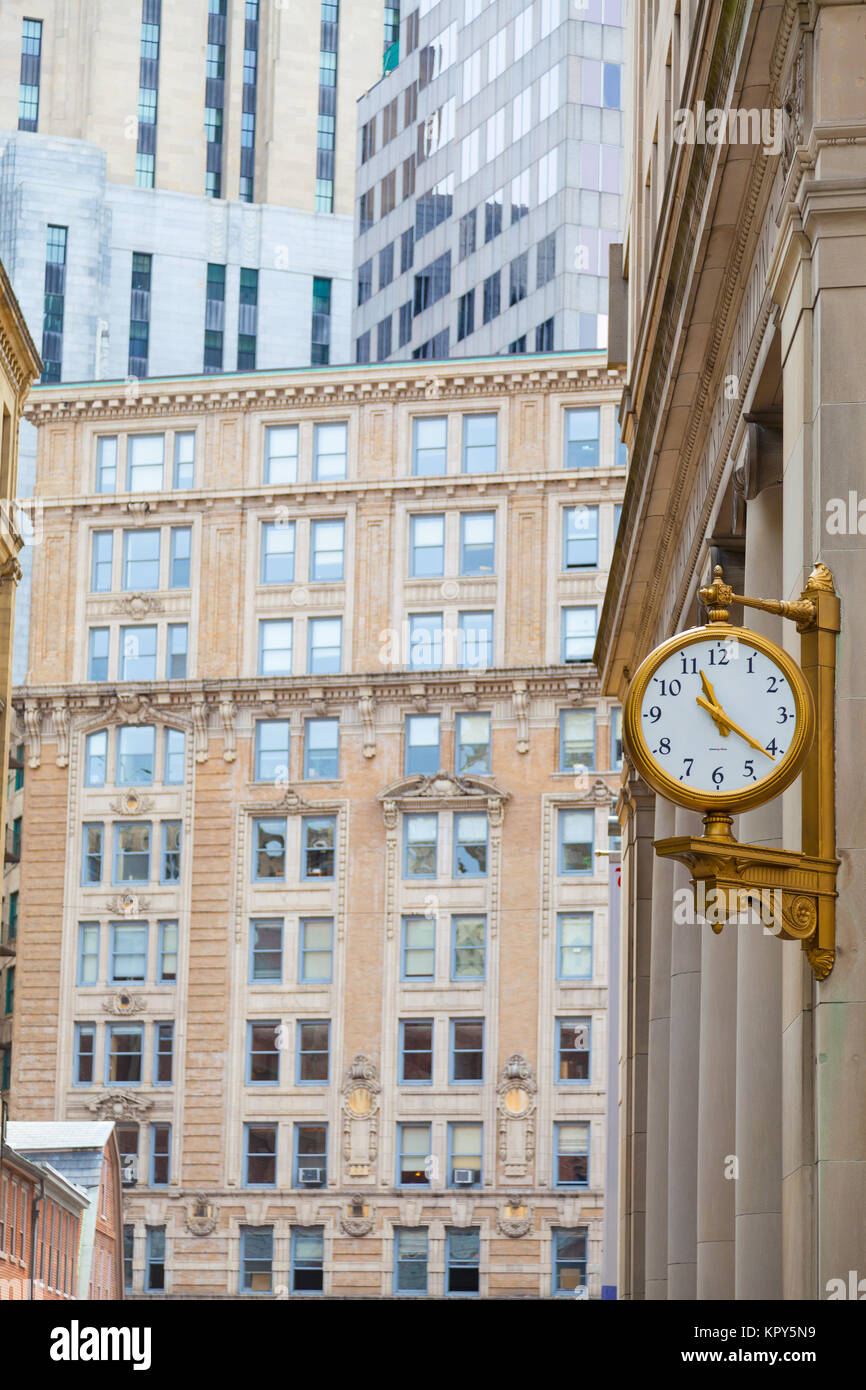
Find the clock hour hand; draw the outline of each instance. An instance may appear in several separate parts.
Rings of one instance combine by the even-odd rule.
[[[721,716],[721,710],[711,684],[702,669],[700,675],[705,694],[713,707],[712,710],[706,705],[720,733],[726,737],[730,731],[729,726]]]
[[[753,748],[768,757],[771,761],[775,760],[772,754],[734,722],[730,718],[719,705],[712,705],[701,696],[696,696],[696,702],[710,713],[713,718],[718,722],[717,715],[722,717],[730,729],[741,737]]]

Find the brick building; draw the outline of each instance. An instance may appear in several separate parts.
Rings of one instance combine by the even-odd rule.
[[[35,550],[31,683],[16,693],[17,737],[27,742],[20,893],[22,919],[12,1112],[36,1120],[115,1119],[123,1173],[128,1287],[134,1296],[478,1294],[535,1297],[587,1287],[597,1297],[603,1206],[609,818],[620,758],[617,706],[601,698],[590,659],[624,480],[614,426],[621,381],[597,352],[426,364],[159,380],[133,400],[103,383],[37,388],[28,414],[39,433],[38,493],[44,508],[44,542]]]

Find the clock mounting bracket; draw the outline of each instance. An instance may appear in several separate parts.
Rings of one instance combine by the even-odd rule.
[[[720,921],[711,923],[716,932],[746,903],[760,908],[763,921],[769,909],[773,932],[783,940],[800,940],[816,980],[827,978],[835,961],[835,914],[837,859],[835,840],[835,767],[834,720],[836,641],[840,628],[840,604],[831,572],[823,563],[816,563],[798,601],[756,599],[738,595],[724,582],[720,565],[715,567],[713,583],[699,592],[708,612],[708,627],[728,622],[728,607],[734,602],[794,620],[801,638],[801,669],[812,693],[815,711],[815,737],[801,772],[802,834],[801,851],[788,851],[737,842],[731,831],[732,817],[715,811],[704,816],[704,836],[680,836],[654,842],[656,854],[683,862],[690,870],[697,901],[706,901],[710,892]]]

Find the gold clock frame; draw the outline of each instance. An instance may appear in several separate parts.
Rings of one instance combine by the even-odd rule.
[[[815,729],[814,705],[808,683],[794,660],[776,643],[762,634],[722,622],[714,622],[678,634],[655,648],[639,667],[628,692],[623,713],[623,736],[631,759],[645,781],[667,799],[688,809],[707,814],[720,811],[742,812],[775,798],[798,776],[811,746]],[[769,657],[784,673],[794,698],[796,719],[795,735],[782,761],[753,787],[725,792],[690,789],[666,772],[651,751],[641,723],[641,706],[646,689],[658,668],[670,655],[712,637],[745,643]]]
[[[728,609],[733,602],[794,620],[801,638],[800,675],[808,687],[814,709],[814,735],[801,763],[801,849],[792,851],[739,843],[732,834],[732,816],[723,808],[710,809],[704,817],[704,836],[677,836],[653,842],[657,855],[679,861],[690,869],[696,899],[700,886],[716,894],[712,901],[738,913],[745,899],[771,910],[775,935],[785,941],[799,941],[817,981],[827,979],[835,960],[835,922],[836,880],[839,863],[835,842],[835,686],[836,640],[841,627],[839,599],[830,570],[822,563],[815,564],[798,601],[756,599],[737,595],[723,580],[721,566],[715,567],[713,583],[699,592],[708,612],[708,626],[693,630],[703,633],[727,627]],[[723,930],[723,921],[712,924],[715,932]],[[670,645],[682,644],[681,634]]]

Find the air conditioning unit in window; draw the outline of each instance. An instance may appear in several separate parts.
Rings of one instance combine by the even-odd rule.
[[[121,1155],[120,1160],[121,1182],[123,1186],[132,1186],[136,1184],[138,1180],[138,1155],[130,1154],[132,1155]]]
[[[303,1185],[321,1185],[324,1180],[324,1170],[317,1167],[301,1167],[299,1170],[299,1183]]]
[[[474,1170],[462,1168],[456,1168],[454,1171],[454,1181],[455,1185],[471,1185],[475,1179],[475,1174]]]

